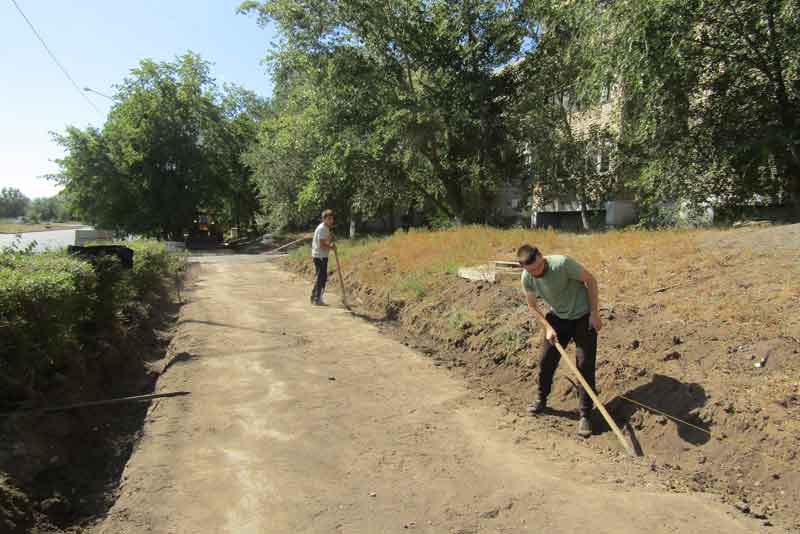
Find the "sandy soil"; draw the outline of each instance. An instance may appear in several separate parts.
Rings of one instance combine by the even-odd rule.
[[[433,533],[526,532],[572,533],[585,528],[595,533],[654,532],[760,532],[764,526],[708,495],[667,493],[662,475],[645,462],[614,452],[601,455],[579,440],[546,429],[508,409],[498,397],[469,388],[465,381],[336,305],[315,308],[308,304],[308,287],[263,258],[231,256],[196,266],[184,292],[185,302],[171,348],[172,364],[159,380],[156,391],[190,390],[192,395],[153,403],[149,411],[141,438],[125,470],[117,502],[94,533],[283,533],[328,532],[366,533],[415,531]]]

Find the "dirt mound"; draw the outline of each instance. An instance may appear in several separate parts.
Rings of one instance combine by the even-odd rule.
[[[713,491],[754,516],[800,529],[800,472],[797,452],[800,441],[800,322],[797,312],[800,296],[796,283],[800,246],[800,225],[784,227],[686,234],[685,239],[695,240],[705,263],[692,259],[683,270],[645,293],[626,291],[626,287],[642,287],[640,277],[649,276],[646,269],[607,279],[606,265],[586,265],[601,278],[601,311],[605,324],[599,346],[597,380],[599,394],[618,423],[629,427],[654,469],[668,471],[675,491]],[[464,374],[477,388],[496,391],[520,416],[534,395],[537,378],[535,358],[541,338],[538,325],[531,320],[516,280],[496,284],[467,281],[445,273],[437,274],[415,293],[397,291],[397,285],[379,282],[399,278],[386,249],[345,266],[347,282],[356,311],[435,359],[438,364]],[[577,392],[565,366],[560,366],[551,397],[549,415],[540,418],[543,429],[573,434]],[[619,446],[598,415],[595,435],[587,444],[602,452]],[[308,264],[289,263],[310,277]],[[620,262],[629,261],[620,250]],[[664,413],[690,424],[679,423]]]

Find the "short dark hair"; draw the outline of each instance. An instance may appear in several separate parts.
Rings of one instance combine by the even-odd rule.
[[[527,244],[523,244],[517,251],[517,260],[524,264],[531,264],[540,253],[537,247]]]
[[[325,209],[322,213],[322,219],[324,219],[329,216],[333,216],[334,214],[333,210],[329,209]]]

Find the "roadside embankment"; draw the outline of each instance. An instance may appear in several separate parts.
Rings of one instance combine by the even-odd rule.
[[[534,394],[537,378],[535,357],[542,335],[526,308],[518,279],[508,279],[496,284],[464,280],[455,276],[459,267],[484,264],[492,260],[513,260],[516,248],[525,241],[539,246],[546,253],[570,254],[596,275],[600,286],[600,305],[605,327],[601,333],[597,377],[599,394],[618,423],[630,429],[653,469],[668,472],[674,491],[712,491],[754,517],[800,529],[800,472],[797,452],[800,442],[800,316],[796,311],[800,302],[800,225],[759,229],[686,231],[623,231],[589,235],[473,227],[437,232],[416,231],[355,243],[341,242],[339,255],[353,309],[435,359],[437,364],[462,374],[482,393],[490,390],[521,415]],[[540,418],[542,430],[574,434],[575,387],[563,365],[550,398],[551,414]],[[599,452],[619,446],[598,415],[595,434],[586,444]],[[286,258],[286,267],[311,279],[313,271],[305,248]],[[328,281],[328,292],[339,292],[335,273]],[[662,414],[673,416],[690,424],[682,424]]]

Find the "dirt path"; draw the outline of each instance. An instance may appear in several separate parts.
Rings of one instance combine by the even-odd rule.
[[[657,480],[645,476],[646,467],[622,458],[615,462],[599,459],[579,442],[531,432],[526,423],[491,399],[470,391],[461,380],[337,307],[310,307],[307,288],[271,263],[232,256],[199,265],[184,294],[185,304],[172,350],[181,355],[158,382],[158,391],[190,389],[192,396],[153,403],[141,439],[125,471],[119,499],[95,533],[285,533],[336,532],[363,534],[415,531],[430,533],[525,532],[573,533],[584,527],[593,533],[756,532],[763,527],[704,495],[679,495],[656,491]]]

